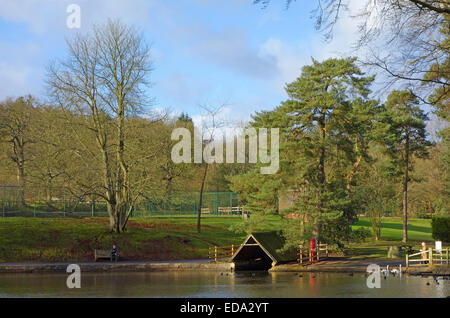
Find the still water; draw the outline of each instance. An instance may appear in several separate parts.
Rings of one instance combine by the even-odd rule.
[[[280,297],[285,298],[300,297],[450,297],[450,280],[443,280],[441,276],[437,282],[430,277],[426,278],[415,276],[389,277],[381,280],[381,289],[369,289],[366,284],[367,278],[361,273],[356,273],[352,276],[341,273],[278,273],[256,272],[228,273],[206,272],[142,272],[138,273],[81,273],[81,289],[68,289],[66,285],[67,274],[0,274],[0,297],[190,297],[246,297],[255,298]]]

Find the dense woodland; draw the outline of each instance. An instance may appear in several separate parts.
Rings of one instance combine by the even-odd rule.
[[[290,245],[295,246],[313,235],[324,241],[340,245],[352,235],[350,226],[360,214],[370,216],[375,240],[380,237],[381,216],[401,216],[406,225],[408,217],[427,217],[449,214],[449,155],[450,131],[448,126],[450,98],[448,89],[450,8],[446,1],[384,1],[378,3],[392,15],[379,17],[386,25],[396,22],[398,11],[405,15],[401,19],[411,24],[391,35],[399,46],[420,31],[420,45],[406,55],[390,56],[397,61],[372,57],[372,66],[377,66],[385,72],[364,68],[358,59],[352,57],[319,61],[312,59],[311,64],[303,67],[297,79],[285,86],[288,98],[272,110],[255,113],[247,126],[258,128],[280,128],[280,168],[275,175],[262,175],[259,169],[262,164],[218,163],[174,163],[171,159],[171,149],[176,142],[170,138],[174,127],[185,127],[193,131],[193,123],[188,114],[154,113],[150,109],[151,100],[146,94],[147,79],[152,69],[148,46],[134,28],[117,21],[111,21],[69,41],[67,59],[50,63],[47,76],[48,98],[26,96],[3,100],[0,104],[0,123],[1,149],[0,184],[5,185],[45,189],[50,199],[54,190],[64,187],[77,196],[92,192],[107,201],[111,229],[117,232],[125,230],[130,210],[140,200],[159,201],[171,193],[217,191],[240,191],[245,208],[253,214],[250,219],[234,229],[248,231],[258,229],[267,214],[285,215],[284,231]],[[337,1],[327,1],[321,20],[327,31],[332,33],[332,23],[326,24],[326,19],[338,18]],[[286,209],[279,210],[279,197],[287,194],[292,197],[293,205]],[[377,77],[388,80],[382,94],[373,91]],[[392,68],[401,60],[410,66],[409,75]],[[375,35],[369,30],[361,28],[361,45]],[[202,135],[203,145],[215,137]],[[432,17],[433,23],[417,24]],[[403,241],[408,240],[405,227]]]

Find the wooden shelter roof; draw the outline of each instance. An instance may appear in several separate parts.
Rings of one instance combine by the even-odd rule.
[[[296,253],[290,252],[281,252],[280,250],[284,245],[285,240],[279,233],[275,232],[256,232],[248,235],[244,242],[232,257],[232,262],[246,246],[248,247],[257,245],[263,250],[266,255],[270,257],[275,264],[280,263],[292,261],[296,259]]]

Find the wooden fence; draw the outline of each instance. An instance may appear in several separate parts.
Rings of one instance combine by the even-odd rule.
[[[408,255],[406,255],[406,267],[420,266],[429,265],[427,266],[440,265],[449,265],[449,248],[438,250],[430,248],[428,250]]]
[[[299,246],[299,250],[297,262],[302,265],[305,264],[310,264],[314,263],[314,261],[318,262],[325,259],[329,257],[329,255],[328,244],[324,243],[318,243],[316,248],[312,250],[310,247],[306,248],[301,245]]]
[[[309,247],[304,249],[302,245],[299,246],[299,250],[297,262],[301,264],[309,264],[323,260],[329,258],[329,253],[328,244],[324,243],[319,243],[316,248],[312,251]],[[212,261],[217,262],[222,259],[231,258],[240,246],[241,245],[231,245],[229,246],[214,246],[209,248],[208,253],[208,258]]]
[[[208,258],[212,261],[217,262],[222,259],[224,259],[231,258],[234,254],[236,250],[241,246],[239,245],[232,245],[228,246],[218,246],[210,247],[208,253]]]

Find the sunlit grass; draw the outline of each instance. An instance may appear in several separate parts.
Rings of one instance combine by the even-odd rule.
[[[175,219],[134,218],[130,219],[127,231],[119,235],[110,233],[108,229],[108,220],[104,218],[88,218],[80,219],[50,218],[46,219],[34,218],[10,217],[12,218],[0,218],[0,262],[27,261],[86,261],[93,260],[93,249],[109,249],[114,242],[119,246],[121,253],[125,258],[134,259],[161,260],[207,258],[208,254],[208,247],[216,245],[240,244],[245,235],[229,232],[228,227],[235,222],[241,222],[237,219],[206,218],[202,220],[202,233],[197,233],[195,219]]]
[[[376,241],[372,238],[367,239],[366,242],[355,244],[351,244],[350,249],[351,256],[355,258],[386,258],[388,249],[389,246],[398,245],[402,245],[403,227],[402,218],[383,218],[382,222],[381,237],[380,241]],[[410,219],[408,222],[408,241],[407,245],[411,246],[414,250],[418,250],[422,241],[427,242],[427,244],[431,244],[433,240],[431,234],[431,220],[427,219]],[[353,229],[364,227],[371,230],[370,220],[367,218],[360,218],[357,223],[353,225]]]
[[[129,259],[152,260],[161,260],[207,258],[208,248],[215,245],[221,246],[241,243],[246,235],[242,233],[235,233],[229,230],[230,226],[242,222],[241,218],[211,217],[201,219],[202,228],[201,232],[197,234],[196,226],[197,222],[196,218],[149,218],[141,217],[131,218],[126,232],[119,235],[108,232],[108,218],[34,218],[13,217],[9,218],[0,218],[0,262],[25,261],[88,261],[93,260],[93,249],[109,249],[114,242],[119,246],[122,255]],[[398,218],[384,218],[382,224],[381,241],[374,241],[371,237],[362,243],[353,243],[349,245],[349,254],[355,258],[386,258],[388,246],[401,244],[402,234],[402,220]],[[409,245],[418,250],[422,241],[431,243],[431,221],[422,219],[410,219],[408,226]],[[265,218],[263,230],[280,230],[281,217],[272,215]],[[369,219],[361,217],[358,222],[352,226],[356,229],[362,227],[371,229]]]

